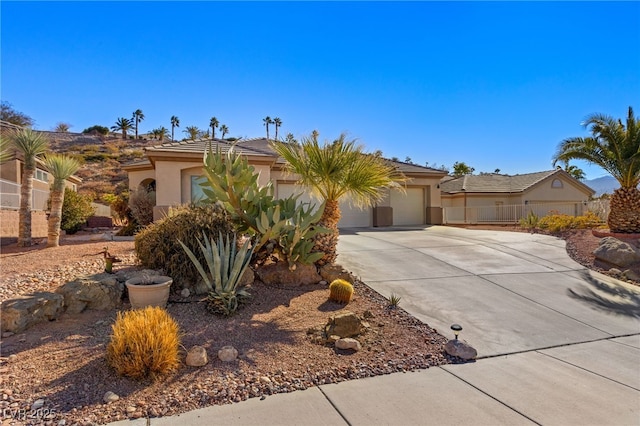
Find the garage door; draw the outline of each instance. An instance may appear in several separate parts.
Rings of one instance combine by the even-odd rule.
[[[424,192],[424,188],[407,188],[404,194],[399,191],[391,191],[390,200],[391,207],[393,208],[393,225],[421,225],[425,223],[425,215]]]
[[[341,219],[338,226],[342,228],[347,227],[370,227],[372,222],[371,208],[367,208],[363,210],[350,206],[348,202],[340,202],[341,215]],[[299,202],[310,202],[313,204],[318,205],[322,202],[313,198],[299,186],[288,183],[279,183],[277,193],[278,198],[286,198],[293,194],[303,192],[301,196],[298,199]]]

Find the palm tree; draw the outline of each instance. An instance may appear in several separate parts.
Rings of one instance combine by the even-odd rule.
[[[229,130],[229,128],[224,124],[223,123],[220,127],[220,130],[222,134],[221,139],[224,139],[225,135],[228,134]]]
[[[118,118],[114,126],[110,127],[112,131],[121,131],[122,133],[122,138],[125,139],[127,138],[127,134],[129,130],[133,127],[133,122],[127,118],[121,117],[122,118]]]
[[[36,168],[36,162],[39,157],[47,151],[49,144],[48,139],[41,133],[28,129],[22,129],[12,134],[12,143],[13,147],[23,154],[23,169],[21,187],[20,207],[19,214],[19,227],[18,246],[27,247],[31,245],[31,218],[32,202],[33,180]]]
[[[200,134],[200,129],[196,126],[187,126],[183,132],[189,135],[190,139],[193,140],[197,139],[199,132]]]
[[[77,159],[61,154],[53,154],[45,157],[44,162],[45,166],[52,175],[54,179],[51,189],[50,197],[51,201],[51,208],[48,223],[48,228],[47,247],[59,247],[60,228],[62,216],[62,210],[64,199],[65,181],[80,168],[80,164]]]
[[[58,123],[57,123],[53,130],[55,132],[65,133],[68,132],[71,126],[70,124],[64,122],[60,122]]]
[[[212,117],[210,120],[210,122],[209,126],[211,127],[212,131],[212,139],[215,139],[215,127],[216,129],[219,125],[219,122],[217,118],[216,117]]]
[[[585,179],[585,175],[584,171],[580,168],[574,165],[570,165],[568,161],[564,161],[564,168],[563,170],[573,177],[574,178],[581,181]],[[562,168],[560,165],[556,166],[557,169],[562,170]]]
[[[168,129],[163,126],[161,126],[161,127],[157,129],[158,133],[159,140],[162,142],[164,141],[165,137],[167,137],[169,136],[168,131]]]
[[[138,109],[137,110],[133,112],[133,115],[132,120],[134,120],[135,124],[135,138],[137,141],[138,137],[138,126],[139,122],[144,120],[145,117],[142,111],[143,110]]]
[[[453,176],[455,177],[459,177],[467,175],[472,175],[475,170],[476,169],[468,165],[464,162],[456,162],[453,166]]]
[[[288,170],[299,175],[298,183],[308,188],[324,201],[324,211],[318,224],[329,229],[330,233],[317,235],[314,248],[326,254],[317,264],[321,265],[333,263],[337,257],[336,248],[339,233],[337,226],[341,216],[339,201],[347,196],[354,205],[362,207],[371,206],[384,197],[386,188],[401,188],[399,183],[407,181],[404,175],[393,165],[380,157],[363,153],[363,147],[356,145],[356,140],[348,141],[344,133],[337,139],[320,147],[316,135],[309,138],[303,138],[301,144],[297,144],[275,141],[270,144],[276,152],[286,160]]]
[[[610,116],[598,113],[589,115],[582,124],[586,128],[590,128],[591,136],[587,137],[576,137],[564,139],[559,145],[553,159],[553,165],[560,161],[568,161],[574,159],[580,159],[599,166],[611,174],[620,183],[620,188],[615,190],[610,201],[610,213],[607,220],[611,232],[634,233],[640,232],[640,190],[638,186],[640,182],[640,118],[633,115],[633,108],[629,106],[626,125]]]
[[[12,157],[11,146],[11,140],[7,138],[3,138],[1,134],[0,135],[0,163],[3,163],[8,160]]]
[[[277,117],[273,119],[273,122],[275,126],[275,139],[278,140],[278,130],[281,125],[282,125],[282,122],[280,118]]]
[[[180,121],[178,117],[176,116],[172,116],[170,120],[171,122],[172,129],[171,130],[171,138],[173,142],[174,140],[174,131],[175,127],[179,127],[180,123]]]
[[[285,136],[285,141],[289,143],[297,143],[297,141],[292,133],[287,133],[286,138]]]
[[[266,127],[267,142],[269,139],[269,125],[274,123],[270,116],[268,116],[263,119],[263,125],[267,126]]]

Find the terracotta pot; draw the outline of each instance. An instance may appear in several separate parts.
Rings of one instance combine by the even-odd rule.
[[[143,308],[147,306],[152,306],[165,307],[169,298],[170,290],[170,286],[172,283],[172,278],[167,276],[154,276],[145,278],[139,277],[130,279],[125,282],[128,290],[129,298],[132,308],[135,309]]]

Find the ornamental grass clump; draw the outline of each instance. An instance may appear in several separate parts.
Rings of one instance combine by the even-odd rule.
[[[178,324],[164,309],[157,307],[146,307],[148,308],[118,313],[117,319],[113,325],[111,339],[107,347],[106,359],[109,365],[120,375],[135,379],[156,378],[176,370],[180,363],[179,353],[180,341],[180,333]]]

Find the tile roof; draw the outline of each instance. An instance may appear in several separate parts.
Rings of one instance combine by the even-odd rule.
[[[570,177],[567,173],[557,169],[553,170],[525,174],[511,175],[494,174],[472,175],[467,175],[456,178],[446,178],[441,181],[440,186],[441,192],[453,194],[461,192],[472,193],[516,193],[525,191],[543,180],[555,174],[564,174]],[[590,189],[590,188],[578,181],[575,181]]]
[[[199,139],[197,140],[189,140],[177,142],[170,142],[145,148],[147,155],[152,155],[156,153],[190,154],[188,153],[202,154],[208,149],[211,139]],[[276,158],[276,153],[274,152],[266,138],[253,138],[249,139],[242,139],[235,142],[235,151],[243,155],[258,156]],[[409,174],[420,174],[443,175],[447,173],[441,170],[403,162],[387,160],[395,165],[402,173]],[[233,146],[234,142],[219,139],[215,139],[212,146],[214,150],[219,147],[224,154]],[[277,163],[284,164],[284,158],[278,157]],[[136,165],[141,162],[127,164],[127,166]]]

